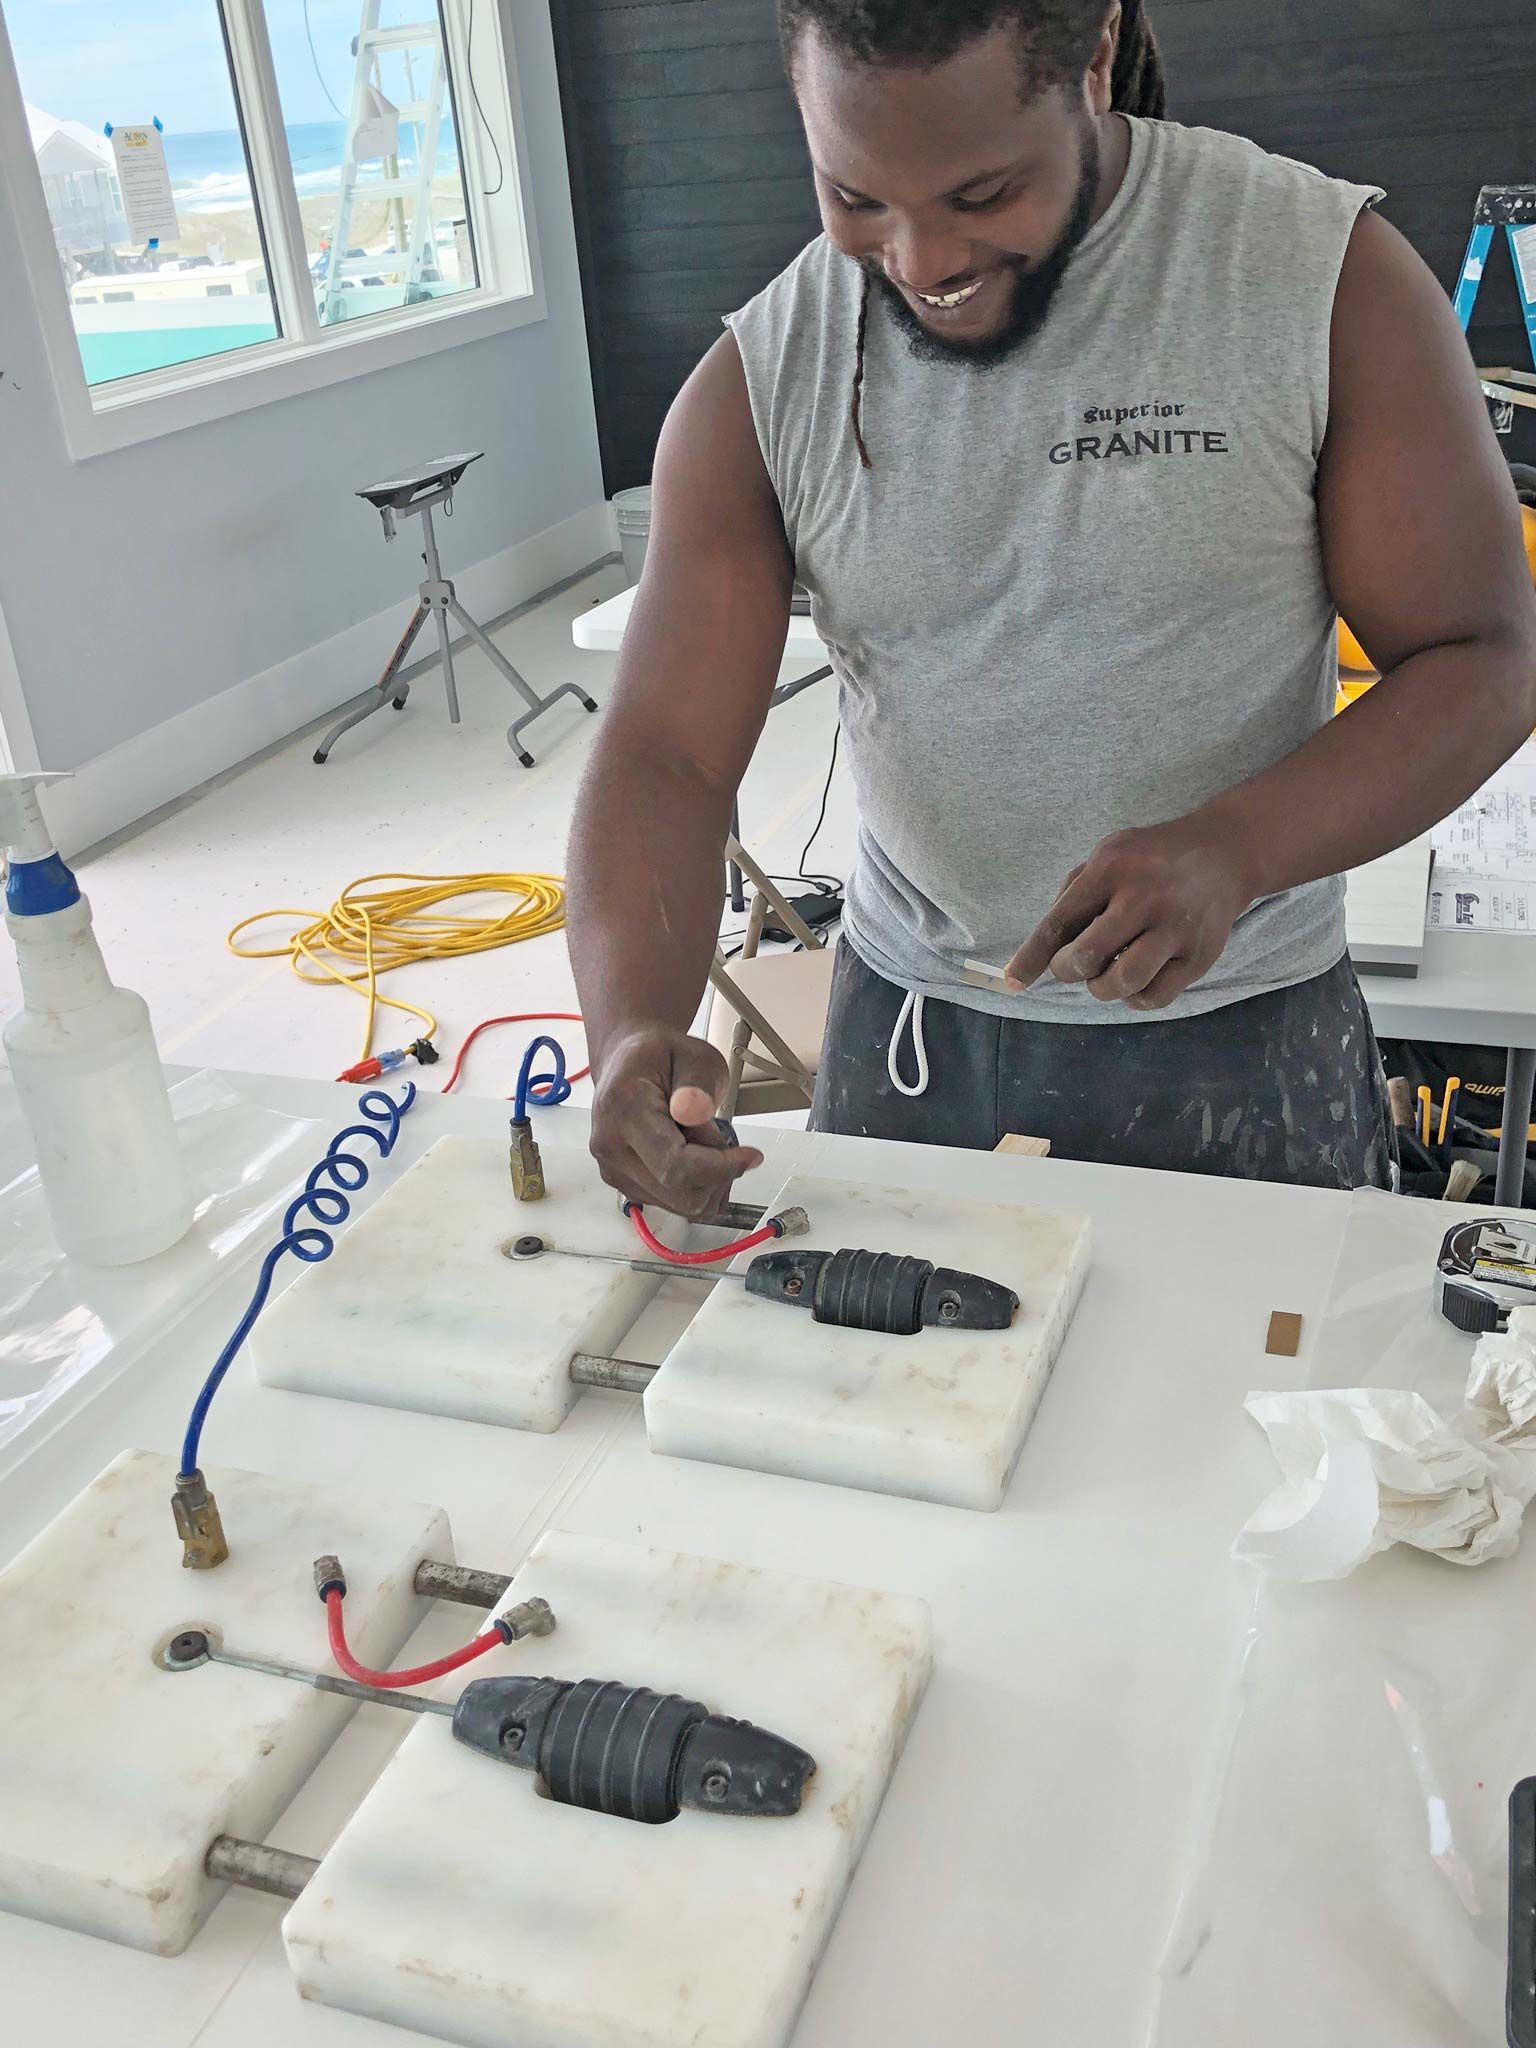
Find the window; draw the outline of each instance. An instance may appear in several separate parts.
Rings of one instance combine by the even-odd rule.
[[[310,276],[314,279],[320,321],[326,325],[473,289],[478,282],[471,239],[458,233],[468,222],[445,37],[435,0],[374,0],[359,11],[358,0],[265,0]]]
[[[353,0],[11,0],[0,3],[25,112],[24,138],[0,137],[72,446],[82,455],[543,315],[517,182],[513,81],[494,0]]]
[[[59,265],[69,285],[83,373],[92,387],[276,338],[271,298],[210,311],[201,282],[174,283],[197,257],[266,275],[266,259],[217,0],[166,7],[161,0],[80,0],[67,8],[52,0],[8,0],[5,12]],[[165,124],[152,147],[165,153],[177,232],[150,241],[127,212],[109,131],[114,124],[148,123],[156,116]],[[103,278],[154,278],[154,290],[101,289]]]

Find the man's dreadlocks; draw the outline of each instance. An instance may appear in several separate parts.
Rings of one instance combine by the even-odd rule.
[[[1022,86],[1026,94],[1082,77],[1104,26],[1107,0],[930,0],[930,4],[912,5],[910,0],[778,0],[779,31],[787,64],[804,29],[814,27],[829,42],[870,64],[926,65],[942,63],[970,40],[1001,26],[1013,26],[1019,39]],[[1164,78],[1156,42],[1141,0],[1124,0],[1112,80],[1112,105],[1116,112],[1161,119],[1166,111]]]
[[[969,41],[1000,26],[1013,25],[1019,37],[1021,88],[1026,96],[1082,77],[1101,35],[1107,10],[1104,0],[935,0],[917,7],[908,0],[777,0],[780,38],[786,65],[791,71],[795,47],[804,30],[813,26],[831,43],[870,64],[928,65],[944,62]],[[1166,84],[1158,46],[1141,0],[1121,0],[1121,18],[1111,83],[1111,109],[1133,116],[1160,119],[1166,115]],[[870,285],[866,272],[860,301],[851,410],[852,431],[863,468],[871,466],[862,431],[861,408]]]

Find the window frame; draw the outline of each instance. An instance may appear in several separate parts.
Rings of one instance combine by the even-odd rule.
[[[456,112],[455,126],[480,283],[471,290],[322,327],[319,322],[262,0],[206,0],[223,26],[238,117],[244,134],[280,335],[269,341],[96,386],[87,384],[40,174],[32,151],[20,82],[0,4],[0,176],[16,220],[29,282],[70,454],[76,462],[540,321],[548,315],[535,225],[528,201],[529,173],[515,49],[505,0],[475,0],[475,80],[504,165],[500,193],[486,195],[495,160],[470,88],[467,52],[470,0],[441,0]],[[505,80],[505,94],[486,91],[486,79]]]

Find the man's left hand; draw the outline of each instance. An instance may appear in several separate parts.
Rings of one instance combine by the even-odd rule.
[[[1008,963],[1005,976],[1012,987],[1027,988],[1049,971],[1060,982],[1085,982],[1090,994],[1103,1001],[1123,1001],[1133,1009],[1161,1009],[1208,970],[1221,954],[1236,920],[1255,895],[1236,834],[1211,818],[1194,815],[1163,825],[1120,831],[1103,840],[1085,863],[1073,871],[1051,909]]]

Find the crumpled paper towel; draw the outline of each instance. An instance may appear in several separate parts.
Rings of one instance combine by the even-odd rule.
[[[1491,1443],[1536,1445],[1536,1332],[1536,1309],[1513,1309],[1509,1316],[1507,1334],[1486,1334],[1479,1341],[1474,1352],[1466,1392],[1464,1419],[1474,1418],[1482,1440]]]
[[[1232,1554],[1274,1575],[1297,1581],[1337,1580],[1395,1542],[1404,1542],[1457,1563],[1473,1566],[1511,1555],[1518,1544],[1524,1506],[1536,1493],[1536,1310],[1515,1310],[1507,1335],[1485,1335],[1474,1350],[1463,1409],[1449,1424],[1416,1392],[1365,1388],[1250,1394],[1244,1406],[1266,1432],[1284,1478],[1238,1535]]]

